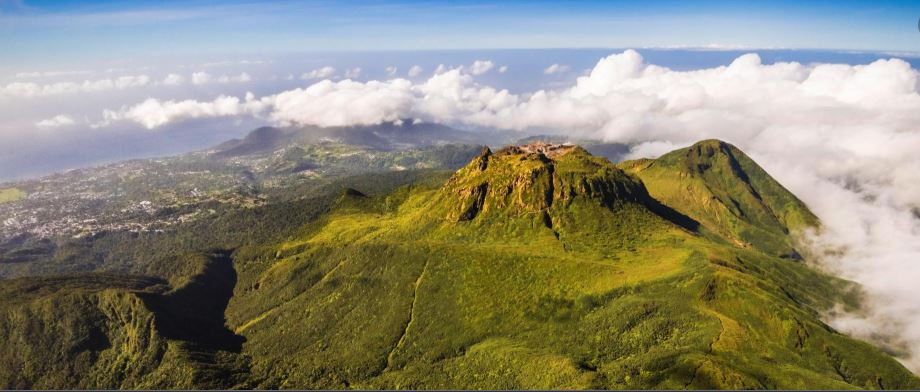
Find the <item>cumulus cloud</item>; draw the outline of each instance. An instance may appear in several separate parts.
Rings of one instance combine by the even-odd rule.
[[[493,62],[489,60],[476,60],[469,68],[471,73],[474,75],[480,75],[484,74],[488,72],[495,66]]]
[[[504,73],[508,70],[508,66],[501,66],[500,68],[499,66],[498,72],[503,74]]]
[[[70,117],[66,115],[58,115],[51,118],[45,119],[40,121],[35,124],[37,127],[46,129],[63,127],[75,124],[75,121]]]
[[[651,156],[707,138],[719,138],[737,144],[809,205],[825,224],[821,231],[805,235],[815,261],[832,272],[863,285],[868,307],[857,314],[832,314],[827,322],[853,335],[907,350],[902,360],[915,370],[920,370],[920,236],[920,153],[920,101],[918,72],[899,59],[881,60],[865,65],[779,63],[763,64],[757,54],[742,55],[728,65],[692,71],[677,71],[647,63],[638,52],[629,50],[601,59],[592,70],[567,88],[515,94],[476,83],[469,69],[441,67],[429,79],[416,82],[405,79],[363,82],[322,80],[310,86],[256,99],[224,97],[209,102],[148,100],[142,104],[106,114],[107,119],[133,121],[151,129],[179,119],[238,115],[259,116],[278,124],[307,124],[325,126],[369,124],[410,119],[506,129],[562,130],[634,145],[632,156]],[[547,67],[547,73],[560,72],[564,65]]]
[[[252,79],[250,75],[244,72],[235,76],[222,75],[216,80],[220,83],[243,83],[250,82]]]
[[[107,126],[117,122],[128,121],[137,123],[148,129],[154,129],[169,123],[184,120],[203,118],[228,117],[248,115],[253,115],[263,110],[263,104],[255,99],[251,94],[247,94],[245,100],[229,96],[220,96],[209,102],[201,102],[194,100],[172,101],[162,101],[152,98],[130,107],[124,107],[119,110],[104,110],[102,121],[94,125],[94,127]]]
[[[181,75],[177,74],[172,74],[172,73],[168,75],[163,79],[162,84],[167,85],[173,86],[180,85],[184,82],[185,78]]]
[[[423,68],[418,65],[413,65],[408,71],[407,75],[411,78],[414,78],[418,76],[423,72]]]
[[[215,76],[206,72],[194,72],[191,76],[191,80],[194,85],[201,85],[211,83],[241,83],[250,82],[252,79],[250,75],[244,72],[238,75],[225,75]]]
[[[344,75],[346,79],[347,78],[351,79],[360,77],[362,70],[360,67],[350,69],[346,70]]]
[[[334,75],[336,70],[330,66],[326,66],[321,68],[312,70],[312,71],[302,74],[301,79],[305,80],[309,80],[318,79],[328,78]]]
[[[118,89],[123,89],[149,85],[151,78],[146,75],[131,75],[114,78],[110,78],[94,80],[86,80],[82,82],[62,82],[47,84],[40,84],[32,82],[14,82],[0,87],[0,98],[22,98],[39,97],[68,94],[95,92]]]
[[[194,72],[191,76],[192,83],[196,85],[200,85],[208,83],[212,81],[214,77],[210,74],[205,72]]]
[[[389,77],[392,77],[396,75],[398,71],[398,68],[395,66],[389,66],[384,69]]]
[[[104,120],[96,125],[103,126],[119,121],[132,121],[150,130],[183,119],[240,115],[262,116],[279,124],[306,124],[324,126],[342,126],[396,121],[406,118],[418,118],[430,121],[453,122],[459,118],[469,117],[484,122],[495,116],[494,110],[501,110],[515,104],[519,98],[506,91],[476,84],[471,74],[461,67],[436,74],[423,83],[414,83],[405,79],[359,82],[348,79],[339,81],[324,80],[307,87],[282,92],[257,99],[249,94],[245,100],[223,96],[213,101],[190,100],[178,102],[150,99],[138,105],[104,112]],[[221,106],[224,110],[201,109]]]
[[[543,72],[548,75],[561,73],[565,72],[569,70],[569,65],[553,64],[545,68]]]

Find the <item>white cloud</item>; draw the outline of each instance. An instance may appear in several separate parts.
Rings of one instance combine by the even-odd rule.
[[[279,124],[307,124],[323,126],[337,126],[378,123],[416,117],[431,121],[451,122],[459,118],[469,116],[474,120],[486,121],[491,110],[499,110],[515,104],[518,98],[506,91],[476,84],[471,75],[458,68],[441,73],[420,84],[415,84],[405,79],[362,82],[347,80],[338,81],[324,80],[302,89],[295,89],[257,99],[248,96],[244,102],[235,97],[239,105],[244,105],[247,109],[217,111],[200,109],[213,106],[229,107],[229,97],[221,97],[218,101],[202,101],[162,102],[153,98],[133,107],[105,111],[105,120],[97,125],[104,126],[116,121],[132,121],[150,129],[157,128],[172,122],[190,118],[217,117],[236,115],[264,115]]]
[[[385,68],[387,75],[387,76],[392,77],[396,75],[398,71],[398,68],[395,66],[389,66]]]
[[[340,126],[362,124],[373,124],[385,121],[396,121],[412,110],[413,95],[411,82],[402,79],[383,82],[375,81],[364,83],[347,80],[336,82],[327,80],[319,82],[305,89],[297,89],[281,93],[266,100],[271,103],[271,119],[280,124],[313,124],[323,126]]]
[[[225,67],[239,65],[264,65],[271,64],[271,61],[261,60],[247,60],[246,59],[237,61],[233,60],[227,60],[212,62],[204,63],[199,66],[205,68],[221,67]]]
[[[131,107],[124,107],[119,110],[104,110],[102,121],[94,125],[94,127],[101,127],[124,121],[134,122],[148,129],[154,129],[173,122],[201,118],[230,117],[234,116],[253,115],[263,110],[263,104],[253,98],[252,94],[247,94],[245,100],[241,100],[237,97],[221,96],[210,102],[201,102],[194,100],[172,101],[162,101],[151,98]]]
[[[250,75],[244,72],[240,74],[235,76],[222,75],[216,80],[220,83],[243,83],[250,82],[252,79]]]
[[[501,66],[500,68],[499,66],[498,72],[503,74],[503,73],[507,72],[508,68],[508,66]]]
[[[489,60],[476,60],[469,68],[469,72],[475,75],[481,75],[486,73],[491,70],[494,66],[493,62]]]
[[[777,63],[765,66],[756,54],[742,55],[729,65],[693,71],[676,71],[647,63],[637,52],[627,51],[604,58],[572,87],[518,95],[476,83],[470,74],[443,66],[429,79],[418,82],[402,79],[363,82],[327,80],[260,99],[223,97],[211,102],[161,102],[153,100],[106,116],[154,127],[188,118],[241,115],[262,116],[278,124],[310,124],[323,126],[369,124],[412,118],[443,123],[511,129],[557,129],[634,145],[633,156],[653,155],[706,138],[719,138],[738,145],[807,203],[824,222],[823,230],[810,237],[812,250],[824,255],[820,263],[836,273],[864,285],[868,307],[863,314],[835,316],[828,321],[840,330],[868,339],[890,337],[889,343],[906,347],[913,356],[901,358],[913,369],[920,370],[920,249],[920,221],[912,211],[920,211],[920,153],[920,101],[918,72],[902,60],[880,60],[867,65]]]
[[[569,70],[569,66],[567,65],[553,64],[546,68],[545,68],[543,72],[548,75],[553,74],[561,73],[565,72]]]
[[[443,64],[439,64],[436,68],[434,72],[435,75],[442,74],[453,68],[451,68]]]
[[[414,78],[420,75],[423,71],[422,67],[418,65],[413,65],[408,71],[407,75],[411,78]]]
[[[174,74],[172,73],[168,75],[163,79],[162,84],[167,85],[173,86],[180,85],[184,82],[185,78],[178,74]]]
[[[209,83],[213,80],[213,76],[211,74],[204,72],[194,72],[191,77],[192,83],[196,85],[200,85],[204,84]]]
[[[359,66],[355,68],[346,70],[345,75],[344,73],[345,78],[350,79],[352,79],[360,77],[362,70]]]
[[[35,125],[40,128],[46,128],[46,129],[63,127],[75,124],[75,121],[70,117],[66,115],[58,115],[51,118],[45,119],[38,122]]]
[[[328,78],[334,75],[336,70],[330,66],[326,66],[321,68],[312,70],[312,71],[305,73],[300,78],[304,80],[308,80]]]
[[[58,77],[65,76],[73,76],[88,75],[92,73],[90,71],[78,70],[74,70],[72,71],[55,71],[33,72],[22,72],[15,74],[16,78],[23,79],[46,78]]]
[[[0,98],[18,98],[39,97],[68,94],[97,92],[116,89],[123,89],[135,87],[145,86],[150,83],[150,77],[146,75],[131,75],[112,78],[93,80],[86,80],[82,82],[63,82],[48,84],[40,84],[32,82],[15,82],[0,87]]]
[[[191,77],[192,83],[196,85],[201,85],[211,83],[241,83],[250,82],[252,79],[250,75],[244,72],[238,75],[233,76],[231,75],[221,75],[216,77],[213,75],[206,72],[194,72]]]

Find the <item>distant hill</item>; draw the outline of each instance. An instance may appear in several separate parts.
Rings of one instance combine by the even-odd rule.
[[[230,157],[255,154],[267,153],[289,145],[315,144],[325,142],[334,142],[354,146],[382,150],[389,150],[413,147],[435,146],[449,144],[484,144],[504,141],[503,137],[495,133],[462,131],[438,124],[405,122],[400,124],[390,123],[368,126],[336,127],[298,127],[286,128],[264,127],[256,129],[241,140],[235,139],[222,143],[213,149],[216,157]]]
[[[920,380],[889,355],[868,344],[838,333],[821,321],[820,314],[836,304],[855,307],[851,284],[816,271],[793,257],[796,230],[820,224],[808,208],[735,147],[719,141],[705,141],[654,159],[615,164],[578,146],[541,143],[482,150],[458,171],[409,177],[375,174],[372,182],[351,181],[323,200],[255,207],[200,227],[200,238],[168,234],[132,237],[111,246],[122,254],[164,252],[200,241],[203,247],[221,243],[233,251],[205,251],[157,261],[146,269],[146,277],[111,273],[52,278],[27,278],[0,282],[0,334],[5,370],[0,370],[0,386],[14,388],[559,389],[917,389]],[[275,140],[276,131],[265,131],[255,139]]]

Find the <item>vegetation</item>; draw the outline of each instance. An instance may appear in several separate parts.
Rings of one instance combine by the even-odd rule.
[[[7,188],[5,189],[0,189],[0,204],[4,203],[17,201],[22,199],[27,195],[22,190],[15,188]]]
[[[674,151],[654,160],[623,161],[618,166],[640,177],[653,197],[702,223],[705,227],[741,247],[753,247],[781,257],[796,259],[800,257],[794,246],[792,232],[818,225],[818,220],[801,201],[785,189],[742,152],[732,145],[716,140],[706,140],[687,148]]]
[[[789,258],[795,245],[788,233],[818,223],[806,207],[734,147],[709,140],[658,159],[614,165],[578,147],[536,145],[493,152],[486,149],[456,173],[407,171],[331,182],[309,197],[228,213],[160,235],[106,236],[57,248],[47,268],[84,260],[88,270],[111,272],[10,280],[0,284],[0,338],[10,343],[1,347],[0,387],[185,388],[362,388],[471,389],[774,388],[797,389],[920,388],[920,381],[894,359],[870,345],[843,336],[820,321],[820,312],[841,301],[854,305],[850,285]],[[200,251],[214,247],[231,251]]]
[[[174,289],[162,279],[97,273],[55,278],[17,279],[3,282],[0,293],[4,300],[0,307],[0,333],[5,339],[0,348],[0,387],[5,389],[42,388],[113,389],[190,388],[245,387],[246,361],[238,354],[240,338],[224,328],[223,310],[232,291],[235,276],[229,259],[219,254],[197,254],[176,260],[195,269],[188,281]]]
[[[385,196],[368,198],[355,191],[342,196],[336,209],[313,225],[311,233],[278,246],[278,258],[239,262],[240,283],[228,309],[228,324],[247,339],[243,349],[253,357],[253,373],[264,387],[347,388],[870,388],[918,386],[916,378],[895,361],[871,346],[837,334],[818,320],[818,312],[843,296],[846,285],[802,265],[698,233],[673,223],[675,217],[656,212],[640,181],[576,148],[556,157],[504,151],[493,154],[487,150],[442,186],[414,185]]]

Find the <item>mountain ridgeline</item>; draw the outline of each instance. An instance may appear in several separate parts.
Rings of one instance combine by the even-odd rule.
[[[870,345],[838,333],[821,321],[821,313],[838,303],[856,307],[852,284],[811,269],[796,250],[795,233],[820,224],[808,208],[738,149],[721,141],[705,141],[654,159],[623,162],[616,165],[577,146],[536,143],[483,151],[457,172],[427,172],[389,187],[350,181],[312,213],[275,236],[257,236],[263,240],[169,258],[144,270],[155,276],[91,273],[50,278],[23,278],[0,282],[0,330],[2,366],[0,387],[21,388],[580,389],[773,389],[920,389],[920,380],[891,356]],[[230,230],[245,233],[259,228],[243,224]],[[241,142],[223,147],[227,152],[248,144]]]

